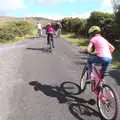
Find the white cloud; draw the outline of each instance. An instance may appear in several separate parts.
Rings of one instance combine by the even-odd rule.
[[[91,12],[79,13],[77,13],[73,12],[72,14],[68,16],[55,14],[45,14],[41,13],[31,14],[33,13],[25,15],[25,17],[41,17],[50,19],[54,20],[58,20],[68,17],[77,18],[75,17],[84,18],[88,18],[89,17]]]
[[[13,11],[18,9],[25,8],[25,5],[23,1],[21,0],[1,0],[0,3],[1,1],[0,6],[0,15],[3,14],[7,13],[9,11]]]
[[[35,13],[31,13],[24,16],[27,17],[41,17],[50,19],[54,20],[58,20],[63,18],[67,16],[65,16],[56,14],[51,14],[39,13],[33,14]]]
[[[91,12],[89,11],[87,12],[77,13],[73,12],[71,16],[69,16],[74,18],[76,17],[83,18],[88,18],[89,17]]]
[[[24,1],[26,0],[1,0],[0,9],[0,15],[3,15],[9,12],[14,11],[18,9],[24,8],[28,5],[25,5]],[[87,11],[89,12],[78,13],[74,12],[70,14],[72,15],[67,16],[63,16],[61,12],[61,15],[57,14],[42,14],[38,13],[38,15],[36,12],[36,15],[32,14],[35,16],[39,16],[47,18],[58,19],[60,19],[66,17],[76,17],[85,18],[89,17],[89,16],[92,11]],[[79,3],[81,1],[81,2],[85,2],[89,4],[89,2],[91,2],[90,0],[33,0],[29,0],[28,4],[34,5],[35,4],[39,4],[43,6],[46,5],[50,5],[51,3],[51,5],[64,2],[69,2],[67,3],[73,2],[77,2]],[[101,6],[99,10],[98,8],[98,11],[111,12],[113,12],[111,1],[112,0],[98,0],[98,2],[101,1],[100,7]],[[92,0],[92,2],[93,2],[97,0]],[[32,16],[31,13],[30,16]]]
[[[112,1],[110,0],[101,0],[101,6],[100,10],[106,12],[108,12],[112,13],[113,11]]]

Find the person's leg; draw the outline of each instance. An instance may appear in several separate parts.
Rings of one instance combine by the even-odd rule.
[[[51,34],[51,40],[53,49],[54,47],[54,43],[53,34]]]
[[[112,60],[111,58],[102,58],[103,62],[101,72],[102,72],[102,76],[104,79],[104,76],[108,69],[108,67]]]
[[[47,34],[47,45],[49,45],[49,34]]]
[[[40,33],[42,37],[42,28],[40,32]]]
[[[102,58],[100,57],[94,56],[90,56],[92,57],[88,58],[88,75],[91,76],[92,76],[92,65],[93,63],[97,63],[100,64],[98,63],[102,64],[103,62]]]
[[[57,37],[60,37],[60,28],[58,28],[57,35]]]
[[[49,45],[49,49],[51,49],[51,43],[50,45],[51,40],[50,42],[50,37],[51,37],[49,33],[47,35],[47,45]]]
[[[42,36],[41,35],[41,31],[42,30],[38,29],[38,37]]]

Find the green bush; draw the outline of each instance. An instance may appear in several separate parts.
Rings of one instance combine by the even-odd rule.
[[[4,27],[0,28],[0,39],[3,40],[11,40],[15,38],[14,32],[13,34],[10,30],[9,30],[7,26],[2,26]]]
[[[86,32],[86,28],[87,20],[86,19],[74,18],[64,18],[61,22],[62,26],[62,30],[65,34],[65,32],[70,32],[75,33],[78,37],[80,35],[85,36]]]
[[[115,17],[114,14],[107,13],[96,11],[94,13],[93,11],[88,19],[88,27],[93,25],[97,25],[101,27],[103,27],[105,24],[105,22],[106,24],[108,20],[109,22],[114,20]]]
[[[34,27],[32,23],[25,21],[15,21],[13,22],[12,20],[11,22],[7,22],[5,25],[1,26],[0,31],[0,39],[3,40],[12,40],[16,38],[14,37],[22,37],[29,34],[29,35],[33,34]]]
[[[115,39],[118,39],[120,35],[120,24],[117,23],[120,23],[120,19],[119,19],[120,14],[116,13],[116,15],[108,13],[101,12],[97,11],[94,12],[93,11],[88,19],[74,18],[64,18],[61,23],[63,27],[62,30],[65,34],[65,32],[75,33],[77,36],[88,37],[87,32],[90,27],[90,26],[97,25],[101,27],[103,36],[111,42],[113,43]]]

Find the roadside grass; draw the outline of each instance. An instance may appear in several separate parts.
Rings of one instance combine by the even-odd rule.
[[[71,33],[67,33],[69,34],[62,34],[61,37],[62,38],[66,40],[68,40],[72,42],[74,44],[75,44],[81,48],[86,48],[88,44],[88,42],[87,38],[79,38],[75,37],[75,35]]]
[[[0,21],[0,26],[1,26],[5,24],[5,21]]]
[[[22,41],[26,38],[22,37],[16,37],[15,39],[11,40],[0,40],[0,44],[10,44],[20,41]]]
[[[74,34],[73,33],[69,33],[67,34],[62,34],[61,37],[62,38],[65,40],[69,40],[70,41],[74,44],[78,44],[76,45],[78,46],[82,49],[87,48],[88,43],[88,39],[86,38],[76,38]],[[120,48],[118,49],[113,53],[113,57],[112,66],[114,68],[120,68]]]
[[[24,41],[25,39],[30,38],[36,35],[37,33],[38,32],[34,29],[31,34],[28,34],[24,36],[20,37],[15,37],[15,39],[10,40],[0,39],[0,44],[10,44],[15,43],[20,41]],[[8,20],[6,21],[0,21],[0,27],[1,27],[7,24],[8,23],[15,21],[17,20]]]
[[[9,40],[1,40],[0,38],[0,44],[10,44],[18,42],[23,41],[28,38],[30,38],[36,35],[37,34],[35,29],[34,31],[33,29],[33,33],[31,35],[29,34],[28,36],[28,34],[22,37],[16,37],[15,39]]]
[[[18,42],[23,41],[28,38],[33,37],[33,35],[27,35],[23,37],[16,37],[15,39],[11,40],[0,40],[0,44],[10,44]]]

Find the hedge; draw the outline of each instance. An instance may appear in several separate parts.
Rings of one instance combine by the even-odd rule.
[[[0,27],[0,40],[12,40],[16,38],[17,37],[22,37],[28,34],[32,34],[34,29],[34,28],[33,24],[27,21],[11,21],[9,22],[8,22],[4,25]]]

